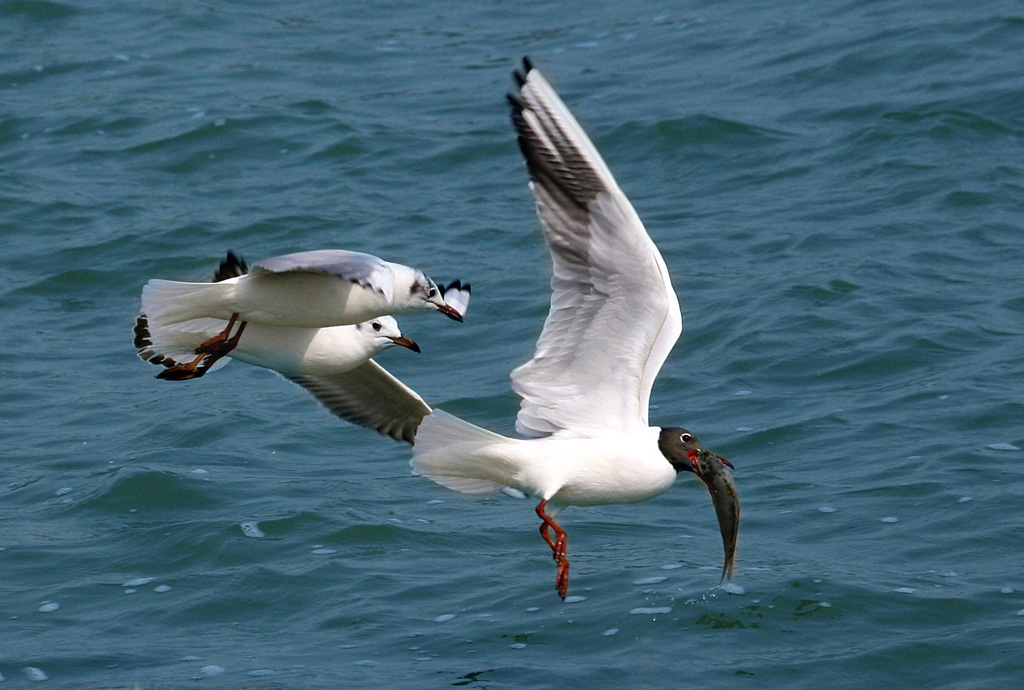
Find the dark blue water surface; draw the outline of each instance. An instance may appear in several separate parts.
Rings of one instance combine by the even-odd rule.
[[[1014,688],[1024,679],[1024,60],[1024,7],[1019,3],[700,3],[214,2],[202,4],[0,0],[0,410],[0,671],[5,687],[122,688],[353,688],[883,688]],[[340,246],[419,266],[438,280],[471,280],[475,298],[465,325],[423,315],[401,320],[425,352],[388,351],[379,360],[431,402],[489,428],[511,433],[517,405],[507,373],[529,357],[547,309],[549,266],[503,101],[513,67],[530,54],[586,126],[662,250],[684,308],[685,330],[651,396],[653,423],[686,425],[734,463],[744,511],[735,584],[720,589],[721,544],[707,493],[691,478],[648,504],[566,510],[574,575],[569,603],[561,603],[531,501],[465,497],[409,474],[407,447],[336,420],[299,389],[269,372],[238,364],[194,382],[159,382],[130,346],[141,285],[151,277],[205,280],[228,248],[254,259],[299,250]]]

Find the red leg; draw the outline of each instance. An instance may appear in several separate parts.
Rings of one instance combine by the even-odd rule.
[[[202,354],[189,363],[180,363],[168,368],[156,375],[156,378],[167,380],[188,380],[202,376],[205,370],[197,372],[196,368],[208,355]]]
[[[218,358],[225,355],[236,346],[247,322],[242,322],[238,330],[234,336],[229,338],[230,333],[238,318],[238,314],[234,313],[223,331],[217,334],[200,344],[194,351],[198,354],[217,354]]]
[[[186,380],[201,377],[210,369],[215,362],[227,354],[237,346],[247,322],[241,322],[234,336],[229,337],[230,332],[237,320],[239,314],[233,314],[224,330],[200,344],[194,351],[200,356],[190,362],[173,366],[158,374],[157,378],[169,380]]]
[[[542,537],[548,545],[553,550],[553,556],[557,559],[556,551],[557,549],[555,541],[552,540],[549,534],[549,524],[553,524],[553,522],[543,509],[546,504],[546,500],[542,500],[536,509],[536,512],[543,521],[539,531]]]
[[[238,345],[241,336],[247,324],[245,321],[241,322],[234,336],[228,338],[224,337],[230,330],[231,325],[237,319],[237,314],[233,314],[231,321],[225,331],[200,345],[196,350],[197,353],[207,353],[199,366],[197,376],[201,376],[207,372],[215,362],[226,355]]]
[[[568,582],[569,562],[567,558],[567,533],[552,517],[548,516],[544,509],[547,503],[546,498],[537,505],[536,512],[543,521],[540,531],[541,535],[552,550],[554,558],[557,564],[556,588],[560,597],[564,600],[568,590]],[[556,539],[552,540],[548,531],[549,527],[554,530]]]

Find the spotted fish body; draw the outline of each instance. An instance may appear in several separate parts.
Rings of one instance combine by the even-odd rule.
[[[723,579],[731,578],[733,573],[740,515],[740,509],[738,493],[728,468],[719,456],[707,450],[701,450],[696,461],[700,471],[705,477],[718,520],[724,548],[724,561],[722,573]]]

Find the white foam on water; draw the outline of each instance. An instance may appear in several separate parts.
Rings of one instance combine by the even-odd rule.
[[[528,645],[524,643],[515,643],[511,645],[510,646],[511,649],[525,649]]]
[[[150,577],[148,578],[142,577],[144,578],[134,578],[129,580],[122,585],[124,587],[136,587],[144,585],[152,582],[155,578]]]
[[[890,517],[884,517],[880,519],[881,522],[886,523],[896,523],[898,522],[898,518],[893,516],[888,516]]]
[[[986,446],[989,449],[1001,451],[1018,451],[1022,449],[1015,445],[1008,443],[993,443]]]
[[[652,577],[643,578],[633,581],[633,584],[638,585],[648,585],[657,584],[666,581],[668,578],[665,576],[656,576]]]
[[[277,672],[271,669],[256,669],[249,671],[246,675],[250,677],[264,677],[273,676],[277,674]]]
[[[455,618],[457,616],[454,614],[444,614],[437,616],[434,620],[435,622],[442,623],[449,621]]]
[[[612,628],[605,630],[602,634],[602,636],[612,636],[616,635],[619,631],[619,628]]]
[[[257,521],[250,521],[246,522],[240,523],[240,528],[245,536],[253,538],[261,538],[265,537],[265,533],[260,529]]]
[[[574,595],[576,596],[567,596],[564,600],[565,603],[578,603],[586,600],[586,597],[582,596]]]
[[[59,603],[55,602],[45,602],[39,607],[38,611],[43,613],[47,613],[57,611],[60,607]]]
[[[370,660],[361,660],[353,663],[357,666],[368,667],[375,667],[380,665],[379,662],[374,661]]]
[[[533,606],[526,609],[527,612],[537,612],[540,610],[539,607]]]
[[[1000,590],[1002,594],[1010,594],[1014,593],[1015,590],[1011,587],[1004,587]]]
[[[750,432],[754,430],[753,427],[744,426],[740,426],[735,428],[735,431],[740,432]]]
[[[837,509],[833,507],[827,506],[823,506],[818,508],[818,511],[822,513],[833,513],[837,512]]]
[[[171,591],[171,587],[167,585],[159,585],[153,589],[154,592],[163,593]]]
[[[47,674],[37,667],[24,667],[22,672],[28,680],[38,682],[49,680]]]
[[[337,553],[337,550],[330,548],[322,547],[313,549],[312,553],[318,555],[328,555]]]
[[[906,587],[902,587],[894,589],[895,592],[908,594],[912,594],[916,592],[916,588]]]
[[[206,665],[201,668],[200,671],[204,676],[214,676],[222,674],[225,672],[225,668],[218,665]]]
[[[745,595],[745,589],[741,586],[731,582],[728,582],[720,586],[722,590],[730,594],[737,595]]]
[[[1016,612],[1017,617],[1018,616],[1024,616],[1024,609],[1021,609]]]
[[[201,660],[201,656],[192,655],[188,655],[181,658],[181,661],[188,662],[192,662]]]
[[[124,594],[128,595],[133,594],[137,592],[137,589],[131,588],[129,588],[124,590]]]
[[[74,487],[62,487],[55,492],[55,496],[63,496],[74,491]]]
[[[748,390],[738,390],[734,395],[739,397],[740,396],[747,396],[752,395],[752,391]]]
[[[678,569],[682,568],[682,564],[667,564],[662,566],[661,567],[662,570],[671,570]]]
[[[630,615],[643,615],[666,614],[672,612],[672,607],[639,607],[629,610]]]
[[[190,471],[190,474],[203,475],[209,474],[209,471],[205,469],[199,468],[197,468]]]

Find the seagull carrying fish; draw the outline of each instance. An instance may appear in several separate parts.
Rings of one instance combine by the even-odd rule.
[[[547,81],[526,58],[522,70],[514,72],[518,91],[509,97],[512,119],[529,174],[530,186],[553,263],[551,307],[531,360],[511,372],[513,390],[522,397],[516,428],[526,439],[508,438],[436,409],[421,420],[411,463],[415,471],[451,489],[478,494],[508,486],[540,499],[535,511],[542,521],[540,531],[557,564],[556,590],[564,600],[568,589],[567,533],[554,519],[563,507],[640,502],[665,492],[681,472],[693,473],[706,484],[716,509],[725,551],[723,578],[732,576],[740,503],[725,459],[706,449],[696,436],[684,428],[649,426],[648,409],[652,384],[683,329],[680,310],[664,260],[631,205],[587,135]]]
[[[358,324],[319,328],[289,327],[250,322],[226,356],[256,366],[273,370],[306,389],[330,411],[341,418],[411,444],[420,421],[431,409],[422,398],[371,358],[396,345],[420,352],[418,345],[402,333],[393,317],[385,315]],[[165,368],[157,378],[178,379],[175,374],[193,362],[202,345],[226,330],[225,319],[198,318],[172,323],[157,323],[144,312],[137,317],[134,333],[134,344],[141,359]],[[249,272],[246,262],[230,251],[215,273],[214,283],[237,282]],[[438,287],[449,308],[464,316],[471,296],[471,285],[455,281],[446,288]],[[221,359],[213,364],[196,366],[191,370],[214,371],[229,360]]]
[[[235,278],[209,283],[195,283],[153,279],[143,287],[142,309],[152,327],[160,329],[196,319],[211,318],[226,322],[226,327],[198,346],[192,361],[180,363],[164,372],[164,378],[189,379],[201,376],[239,344],[242,334],[250,322],[274,327],[319,328],[356,324],[385,315],[435,310],[457,321],[463,321],[462,314],[445,301],[443,291],[421,270],[383,260],[373,255],[343,250],[316,250],[268,258],[253,264],[248,272]]]

